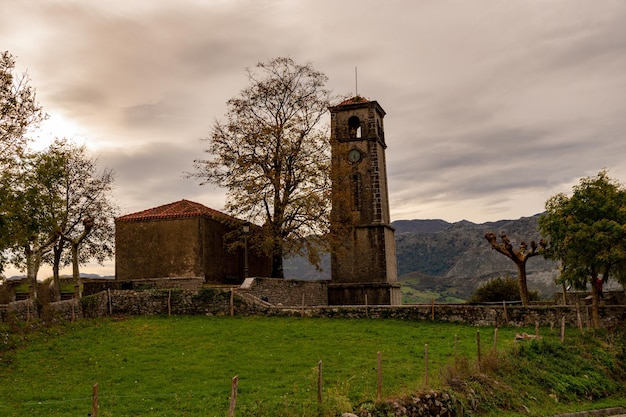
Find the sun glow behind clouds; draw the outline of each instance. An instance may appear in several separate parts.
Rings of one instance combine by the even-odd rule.
[[[32,145],[35,150],[43,150],[53,142],[57,138],[65,138],[77,144],[84,144],[86,140],[80,126],[68,119],[58,114],[49,115],[49,116],[46,120],[42,122],[39,128],[34,132]]]

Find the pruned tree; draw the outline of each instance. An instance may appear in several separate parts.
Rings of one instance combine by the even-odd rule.
[[[524,242],[521,242],[519,249],[515,249],[505,233],[500,233],[500,243],[498,243],[496,234],[492,232],[488,232],[484,236],[491,246],[491,248],[513,260],[518,270],[518,274],[517,279],[519,287],[520,297],[523,305],[526,306],[530,304],[530,297],[527,282],[526,264],[529,258],[540,254],[542,249],[547,245],[542,239],[538,245],[535,241],[531,241],[530,246]]]
[[[546,201],[546,211],[539,219],[540,232],[549,240],[550,245],[545,252],[544,257],[561,262],[561,279],[579,289],[592,288],[592,319],[595,327],[600,326],[599,307],[601,286],[612,278],[624,284],[626,283],[626,189],[619,183],[609,178],[607,172],[603,170],[597,176],[583,178],[574,188],[571,198],[560,192]]]
[[[227,121],[215,121],[210,137],[206,139],[209,145],[206,151],[210,158],[195,161],[196,172],[191,175],[202,179],[203,183],[212,183],[227,189],[226,212],[263,225],[261,236],[250,236],[251,245],[272,257],[272,277],[283,277],[283,257],[292,254],[306,254],[314,265],[319,266],[322,238],[328,230],[330,188],[329,171],[330,155],[329,137],[326,130],[320,126],[330,102],[330,92],[324,88],[327,77],[313,68],[311,64],[299,65],[289,58],[275,58],[266,63],[258,63],[255,69],[247,70],[249,86],[241,91],[239,96],[228,101]]]

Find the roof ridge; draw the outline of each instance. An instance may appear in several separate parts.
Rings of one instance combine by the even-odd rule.
[[[211,208],[199,203],[185,199],[162,205],[141,211],[127,214],[116,218],[115,221],[136,221],[158,219],[167,219],[193,217],[203,216],[212,218],[219,217],[231,220],[238,220],[227,214]]]

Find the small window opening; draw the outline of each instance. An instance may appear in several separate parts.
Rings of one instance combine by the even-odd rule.
[[[355,138],[361,138],[361,124],[360,119],[356,116],[352,116],[348,119],[349,133],[349,137],[354,139]]]

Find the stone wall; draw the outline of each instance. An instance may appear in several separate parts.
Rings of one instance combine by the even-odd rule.
[[[5,322],[11,318],[17,320],[26,322],[31,320],[35,320],[40,318],[46,321],[56,322],[61,321],[70,321],[83,317],[83,309],[79,300],[73,299],[50,303],[42,306],[30,299],[12,302],[4,305],[0,305],[0,322]]]
[[[85,317],[95,317],[109,315],[159,315],[163,314],[184,315],[229,315],[231,310],[231,298],[233,314],[246,315],[263,314],[264,307],[249,302],[227,289],[221,288],[206,288],[199,291],[193,291],[177,289],[159,289],[143,291],[123,290],[110,290],[82,298],[81,303]]]
[[[265,278],[247,278],[238,291],[245,292],[273,305],[292,306],[324,306],[328,305],[328,285],[329,281],[314,281],[292,280]]]
[[[199,291],[204,283],[203,277],[170,277],[168,278],[162,278],[140,279],[129,281],[123,281],[108,279],[102,279],[83,281],[83,296],[91,295],[108,290],[133,290],[162,289],[181,289],[193,291]]]
[[[343,306],[308,308],[303,311],[299,309],[279,308],[269,308],[266,314],[282,316],[303,314],[309,317],[338,318],[357,318],[390,319],[417,321],[432,321],[461,323],[476,326],[501,326],[532,327],[537,323],[542,327],[559,327],[563,316],[567,326],[578,326],[578,316],[584,328],[591,324],[591,306],[585,306],[578,309],[574,306],[533,306],[529,307],[517,306],[497,307],[460,304],[436,304],[434,305],[381,306],[366,307],[362,306]],[[615,328],[626,324],[626,306],[606,306],[600,308],[600,317],[602,328]]]
[[[591,306],[577,306],[549,305],[524,307],[519,305],[511,306],[483,306],[460,304],[411,305],[403,306],[301,306],[303,290],[314,290],[315,286],[296,286],[293,292],[293,306],[271,306],[265,303],[255,301],[272,282],[257,282],[259,291],[253,297],[246,291],[241,292],[223,288],[204,288],[199,291],[176,289],[156,289],[143,291],[125,290],[109,290],[85,297],[79,301],[69,300],[50,304],[48,314],[42,314],[43,318],[69,320],[73,317],[97,317],[111,315],[157,315],[162,314],[185,315],[228,315],[232,312],[237,315],[296,316],[330,318],[358,318],[450,322],[479,326],[514,326],[533,327],[537,324],[542,327],[558,327],[564,317],[567,326],[576,327],[581,323],[585,328],[591,324]],[[40,314],[35,303],[29,300],[10,303],[0,310],[0,317],[4,322],[10,315],[22,320],[38,318]],[[604,306],[599,309],[602,328],[614,328],[623,326],[626,321],[626,306]],[[310,300],[311,292],[305,291],[305,301]]]
[[[626,305],[626,291],[604,291],[603,296],[600,300],[600,303],[606,305]],[[591,291],[566,291],[567,299],[567,304],[572,305],[580,304],[581,305],[591,304]],[[558,292],[554,294],[554,299],[557,304],[563,304],[563,292]]]
[[[82,306],[79,300],[75,299],[70,299],[49,304],[50,312],[50,318],[54,321],[72,321],[83,317],[83,311]]]
[[[23,300],[12,302],[7,305],[6,312],[5,320],[9,317],[13,317],[19,320],[24,321],[28,321],[32,319],[36,319],[39,317],[37,308],[35,303],[32,299]]]

